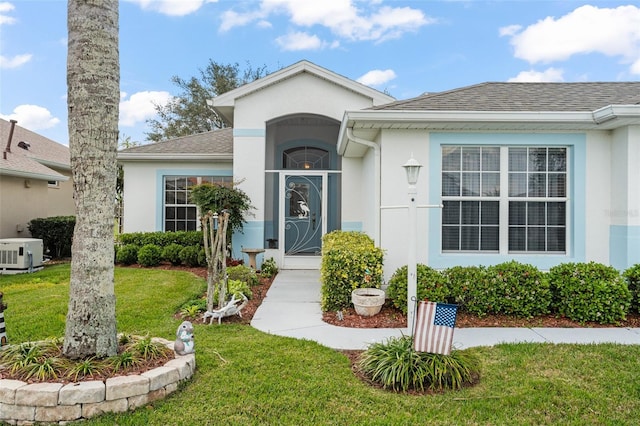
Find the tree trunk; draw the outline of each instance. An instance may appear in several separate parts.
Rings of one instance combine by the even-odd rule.
[[[70,292],[64,343],[64,355],[73,359],[91,356],[105,357],[117,354],[114,279],[114,210],[117,171],[116,156],[118,139],[119,93],[118,0],[68,0],[68,49],[67,68],[69,141],[76,213],[76,221],[72,249]]]

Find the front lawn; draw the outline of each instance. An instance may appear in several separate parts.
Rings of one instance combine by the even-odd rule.
[[[433,424],[487,425],[594,424],[636,425],[640,408],[640,346],[594,345],[507,344],[489,348],[471,348],[482,360],[482,376],[479,385],[457,392],[422,396],[395,394],[370,387],[357,379],[351,371],[349,359],[343,354],[312,342],[264,334],[246,325],[224,324],[195,326],[197,369],[193,379],[166,400],[126,414],[108,415],[82,423],[88,425],[137,425],[276,424],[291,425],[324,424],[372,425]],[[180,320],[174,319],[173,314],[181,304],[204,291],[205,281],[183,272],[127,268],[116,268],[116,285],[118,330],[142,334],[147,333],[172,340]],[[0,276],[0,288],[9,306],[5,314],[10,343],[62,335],[68,292],[68,265],[56,265],[31,275]]]

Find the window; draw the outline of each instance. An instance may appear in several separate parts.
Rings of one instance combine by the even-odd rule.
[[[442,146],[442,194],[444,207],[442,213],[442,251],[447,252],[566,253],[567,147],[544,147]]]
[[[330,169],[330,157],[329,152],[324,149],[304,146],[286,150],[283,154],[283,169]]]
[[[232,176],[205,176],[201,177],[193,176],[165,176],[164,181],[164,231],[190,231],[198,229],[198,215],[196,205],[191,203],[190,196],[191,188],[199,184],[206,183],[213,183],[221,185],[232,185]]]
[[[51,188],[60,188],[59,181],[53,181],[48,181],[48,187]]]

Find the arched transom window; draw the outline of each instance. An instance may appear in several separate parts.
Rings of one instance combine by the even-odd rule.
[[[296,169],[300,170],[311,169],[330,169],[330,157],[329,152],[320,148],[303,146],[289,149],[283,152],[283,169]]]

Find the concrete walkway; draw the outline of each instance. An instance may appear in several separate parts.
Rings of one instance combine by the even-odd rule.
[[[263,302],[256,312],[251,323],[254,328],[272,334],[310,340],[335,349],[366,349],[371,343],[384,341],[390,337],[408,335],[407,328],[393,329],[371,329],[338,327],[323,322],[320,306],[320,273],[316,270],[283,270],[277,275]],[[478,346],[488,346],[500,343],[533,342],[564,343],[578,343],[583,344],[607,342],[625,344],[640,344],[640,328],[457,328],[454,334],[454,348],[461,349]]]

